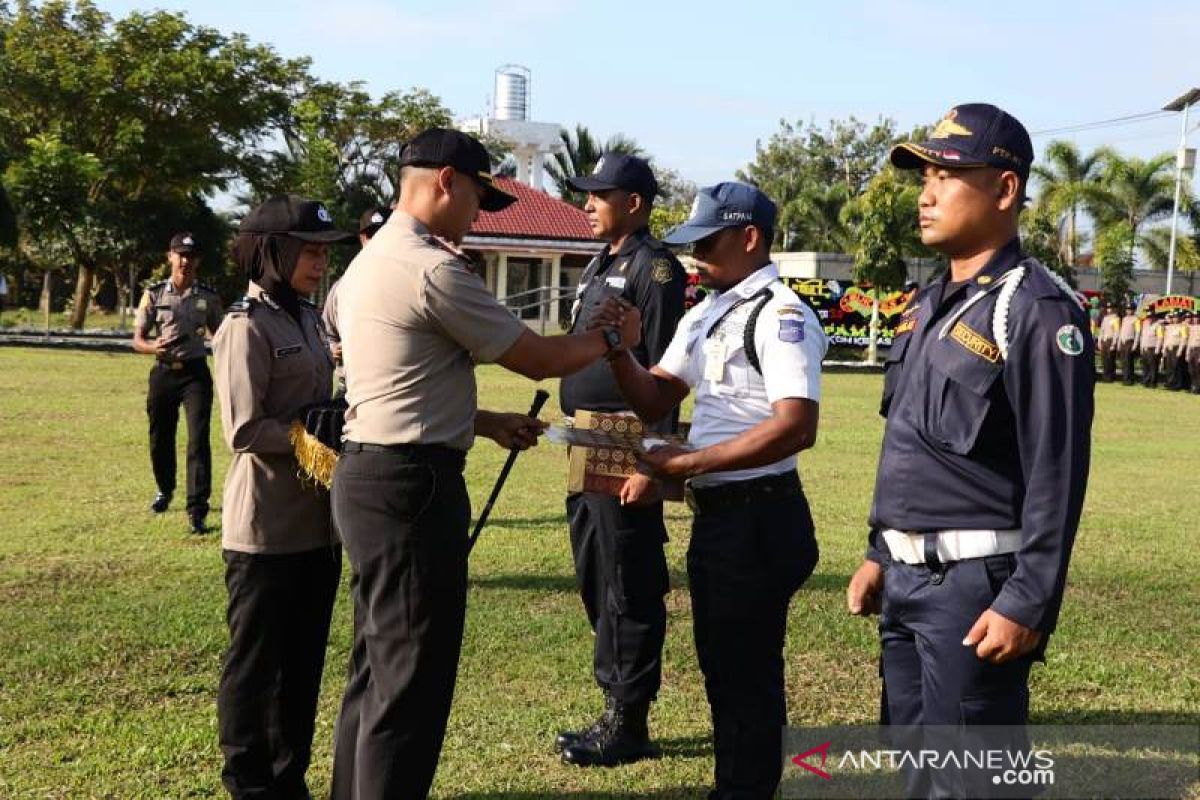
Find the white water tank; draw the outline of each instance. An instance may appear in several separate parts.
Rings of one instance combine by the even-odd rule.
[[[527,120],[529,116],[529,100],[530,70],[520,65],[508,64],[500,67],[495,71],[494,120]]]

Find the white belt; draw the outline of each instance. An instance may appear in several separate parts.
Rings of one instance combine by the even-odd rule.
[[[927,534],[905,532],[886,528],[882,534],[893,559],[909,564],[926,564],[924,541],[926,536],[937,536],[936,552],[939,560],[944,563],[1016,552],[1022,547],[1021,530],[945,530]]]

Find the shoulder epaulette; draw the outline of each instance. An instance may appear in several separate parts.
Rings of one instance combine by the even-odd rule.
[[[247,295],[242,297],[227,308],[227,313],[250,313],[259,302],[254,298]]]
[[[319,307],[314,303],[307,299],[303,298],[299,298],[300,305],[314,310],[319,310]]]

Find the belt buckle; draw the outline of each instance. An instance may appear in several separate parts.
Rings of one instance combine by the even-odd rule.
[[[170,369],[178,371],[183,369],[184,365],[183,361],[174,361],[170,363]]]

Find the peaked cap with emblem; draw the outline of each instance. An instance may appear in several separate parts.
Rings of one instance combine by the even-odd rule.
[[[254,209],[244,218],[239,226],[239,234],[282,234],[308,242],[329,243],[355,239],[354,234],[337,229],[330,214],[323,204],[294,194],[273,196]]]
[[[925,141],[900,143],[891,149],[890,162],[899,169],[914,170],[929,164],[953,168],[990,167],[1014,171],[1024,179],[1028,178],[1034,157],[1030,136],[1021,122],[996,106],[984,103],[969,103],[956,106],[945,115]]]
[[[170,242],[169,251],[182,254],[187,253],[198,253],[201,247],[191,232],[180,232],[173,236]]]
[[[638,194],[647,199],[653,198],[659,191],[658,183],[649,164],[645,159],[632,155],[618,153],[602,154],[590,176],[577,176],[568,178],[567,183],[573,188],[580,191],[595,192],[617,189]]]
[[[479,207],[482,211],[495,212],[503,210],[517,201],[516,197],[501,190],[495,184],[495,178],[491,172],[491,161],[488,151],[478,140],[460,131],[443,128],[430,128],[418,134],[402,148],[398,166],[435,167],[448,166],[472,178],[484,187],[485,193]]]
[[[373,207],[368,209],[360,216],[359,225],[359,234],[363,234],[374,235],[387,221],[391,217],[392,209],[385,207]]]

